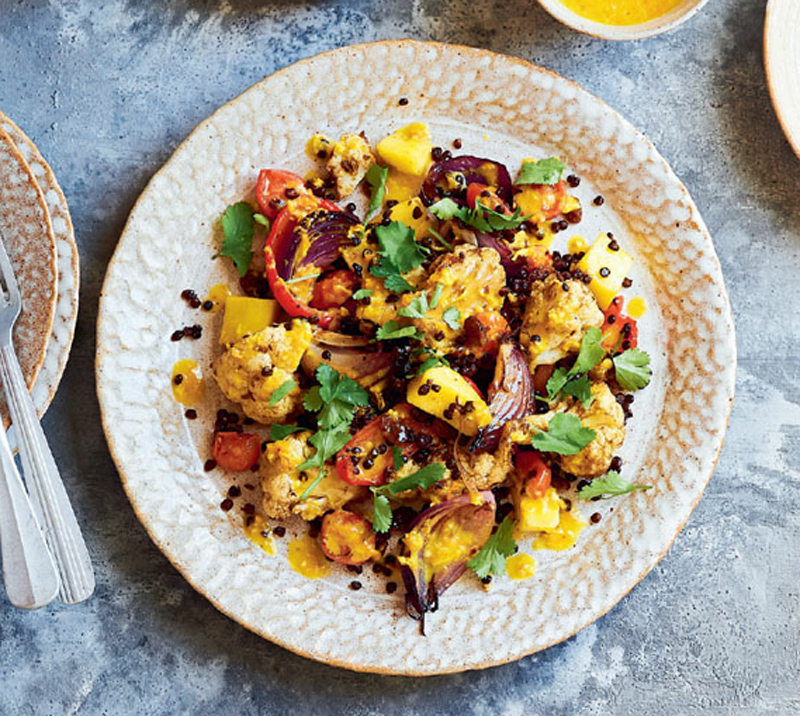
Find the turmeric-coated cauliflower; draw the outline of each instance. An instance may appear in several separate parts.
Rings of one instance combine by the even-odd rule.
[[[282,440],[268,444],[261,457],[259,469],[263,495],[262,506],[266,515],[273,519],[284,519],[295,513],[305,520],[312,520],[331,510],[337,509],[366,494],[366,488],[348,484],[340,479],[335,469],[328,467],[326,475],[302,502],[299,498],[320,473],[317,467],[301,472],[296,468],[314,454],[314,448],[308,444],[309,431],[288,436]]]
[[[334,144],[327,164],[327,168],[336,182],[335,187],[338,200],[344,198],[352,194],[376,160],[374,152],[366,140],[357,134],[345,134]]]
[[[240,404],[246,416],[263,423],[281,422],[301,407],[301,390],[296,386],[272,406],[270,400],[274,392],[288,381],[294,379],[294,373],[311,341],[312,329],[308,321],[294,320],[290,325],[272,325],[257,333],[247,336],[235,343],[216,360],[212,367],[214,376],[221,390],[227,398]]]
[[[574,455],[554,455],[554,460],[567,472],[576,476],[586,478],[598,476],[608,471],[614,454],[622,446],[625,436],[624,412],[611,391],[604,382],[596,382],[591,385],[592,403],[588,408],[584,408],[582,402],[573,398],[568,398],[560,402],[553,411],[543,414],[529,416],[517,424],[511,434],[512,440],[519,443],[529,443],[533,432],[546,431],[550,420],[556,412],[564,412],[577,416],[584,427],[592,429],[596,434],[594,440]]]
[[[529,299],[526,304],[519,342],[528,349],[531,370],[540,365],[549,365],[579,350],[582,336],[591,327],[600,327],[605,319],[591,290],[582,282],[571,279],[563,281],[553,273],[543,281],[534,282]]]

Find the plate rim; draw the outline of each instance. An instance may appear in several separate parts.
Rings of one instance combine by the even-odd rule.
[[[719,460],[729,424],[734,399],[737,364],[735,330],[729,297],[720,262],[710,233],[688,190],[650,140],[618,111],[598,96],[578,83],[550,69],[515,56],[460,44],[403,38],[352,44],[318,53],[287,65],[257,81],[218,107],[197,125],[175,149],[144,186],[132,208],[108,265],[101,290],[96,325],[97,343],[95,361],[96,388],[102,424],[109,450],[134,513],[155,545],[190,586],[222,613],[246,629],[290,652],[317,662],[361,673],[414,677],[443,675],[490,668],[517,661],[563,642],[600,619],[617,606],[666,555],[699,503],[713,475]],[[108,352],[100,343],[106,313],[103,298],[124,237],[130,227],[133,216],[146,193],[178,152],[196,135],[204,131],[215,115],[256,89],[263,82],[324,57],[342,52],[379,46],[398,48],[413,46],[443,48],[478,57],[497,57],[545,74],[555,81],[565,83],[579,92],[588,95],[614,114],[615,118],[633,131],[639,140],[644,141],[652,153],[680,189],[681,196],[695,209],[693,220],[710,249],[709,255],[720,276],[719,288],[724,307],[721,318],[728,321],[731,328],[728,344],[733,359],[727,373],[727,408],[722,432],[711,465],[683,520],[661,552],[632,579],[616,600],[605,608],[594,612],[568,634],[558,636],[548,643],[506,658],[487,658],[480,662],[462,666],[438,667],[434,670],[400,670],[364,664],[355,664],[335,658],[323,657],[292,643],[240,619],[192,579],[187,569],[156,534],[154,529],[135,501],[118,452],[101,390],[102,360]]]
[[[781,9],[785,6],[789,8],[789,3],[785,3],[784,0],[769,0],[765,12],[763,35],[763,61],[770,99],[774,112],[785,138],[795,155],[800,159],[800,115],[797,120],[797,126],[793,127],[787,117],[788,112],[784,102],[784,92],[776,78],[777,73],[774,64],[773,28],[777,27],[774,23],[774,18],[776,14],[776,8]],[[800,31],[800,26],[796,29]]]

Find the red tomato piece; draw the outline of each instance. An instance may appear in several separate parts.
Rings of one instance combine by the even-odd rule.
[[[531,202],[529,197],[523,209],[523,213],[528,210],[528,205],[532,204],[539,204],[538,211],[534,212],[538,218],[547,220],[555,218],[562,213],[562,208],[567,195],[567,187],[565,181],[561,180],[554,185],[538,184],[525,185],[524,190],[526,193],[533,192],[538,195],[538,201]]]
[[[274,219],[289,199],[310,193],[301,177],[293,172],[277,169],[262,169],[259,174],[255,191],[256,198],[262,213],[270,219]],[[291,189],[289,196],[285,193]]]
[[[375,545],[376,536],[369,521],[357,514],[341,509],[324,515],[320,532],[320,543],[323,553],[332,560],[341,564],[350,565],[360,565],[369,560],[381,556]]]
[[[261,442],[258,435],[245,433],[229,432],[217,432],[214,437],[212,448],[212,457],[221,468],[232,471],[242,471],[250,469],[258,463],[261,452]]]
[[[552,474],[550,469],[544,462],[538,452],[534,451],[519,451],[516,456],[515,465],[524,482],[524,489],[527,495],[535,499],[543,496],[551,484]]]
[[[501,200],[497,194],[497,189],[481,183],[473,182],[468,185],[466,195],[466,199],[467,203],[470,208],[475,208],[478,200],[482,205],[501,213],[510,213],[508,206]]]
[[[346,303],[352,295],[359,280],[354,272],[344,269],[340,269],[319,280],[314,286],[313,295],[310,305],[315,308],[322,309],[338,308]]]
[[[636,320],[622,313],[624,300],[621,295],[614,298],[604,313],[605,319],[601,329],[603,338],[601,344],[606,351],[610,353],[622,352],[631,348],[636,348],[638,344],[638,328]]]

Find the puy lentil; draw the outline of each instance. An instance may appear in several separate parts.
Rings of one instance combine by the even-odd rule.
[[[186,289],[181,292],[181,297],[190,307],[195,309],[201,306],[201,302],[197,295],[195,291],[191,289]]]
[[[228,493],[228,497],[235,498],[239,497],[241,494],[241,490],[238,486],[234,485],[229,488]]]
[[[349,587],[351,590],[356,591],[361,590],[362,586],[361,582],[357,580],[354,580],[350,582]]]
[[[567,176],[566,181],[570,187],[575,188],[580,185],[580,178],[575,175],[571,174],[572,175]]]
[[[614,456],[611,461],[610,465],[610,469],[619,472],[622,470],[623,463],[622,458],[618,456]]]
[[[193,420],[197,418],[197,411],[194,409],[190,408],[185,411],[185,417],[190,420]]]
[[[207,473],[208,472],[212,470],[216,467],[216,461],[212,459],[208,459],[204,464],[204,469]]]
[[[176,374],[173,379],[173,383],[177,386],[181,384],[184,380],[184,376],[181,374]]]
[[[352,202],[351,202],[346,205],[345,210],[349,213],[354,213],[356,210],[356,204]]]
[[[407,97],[401,97],[398,102],[399,106],[404,106],[408,105],[409,101]]]
[[[601,206],[603,205],[605,200],[604,199],[600,194],[593,199],[592,203],[596,206]]]
[[[332,356],[332,355],[331,351],[327,349],[323,351],[321,355],[322,359],[327,361],[331,360]]]
[[[393,581],[389,581],[386,585],[386,592],[390,594],[396,592],[397,588],[397,584]]]
[[[280,525],[273,528],[273,534],[278,537],[280,538],[285,536],[286,532],[286,528]]]
[[[220,504],[220,508],[224,511],[228,511],[233,508],[233,504],[234,504],[232,500],[228,498],[225,498]]]
[[[633,284],[633,280],[627,277],[623,280],[622,284],[623,288],[630,288]]]
[[[599,271],[600,276],[604,278],[608,277],[610,274],[610,270],[606,267],[601,267]]]
[[[598,524],[601,520],[601,514],[596,512],[591,515],[590,519],[593,524]]]

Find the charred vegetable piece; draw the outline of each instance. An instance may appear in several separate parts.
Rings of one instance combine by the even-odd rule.
[[[371,344],[367,338],[359,336],[352,336],[329,331],[317,331],[302,360],[302,365],[305,371],[312,375],[323,362],[336,366],[337,371],[368,388],[380,382],[386,375],[393,361],[391,352],[377,350],[375,344]]]
[[[259,174],[255,191],[255,196],[262,213],[271,220],[275,218],[282,208],[286,206],[287,202],[300,196],[305,196],[310,193],[305,186],[303,178],[293,172],[277,169],[262,169]]]
[[[400,561],[406,592],[406,608],[409,615],[420,621],[424,634],[424,617],[427,612],[435,611],[438,607],[438,598],[467,570],[467,564],[491,536],[495,518],[496,504],[491,491],[477,493],[478,499],[471,495],[464,495],[445,501],[422,512],[412,524],[410,530],[403,539]]]
[[[509,327],[505,318],[498,311],[484,311],[467,318],[464,325],[468,344],[475,355],[497,354],[502,338],[509,333]]]
[[[551,484],[551,471],[537,451],[521,450],[516,454],[515,465],[516,471],[522,483],[525,494],[534,499],[543,496]]]
[[[494,187],[497,196],[505,205],[511,207],[513,200],[513,187],[508,171],[504,165],[489,159],[472,156],[460,156],[436,163],[431,168],[421,190],[421,198],[426,205],[430,205],[442,198],[449,197],[462,206],[467,204],[467,187],[473,183]]]
[[[212,457],[221,468],[232,471],[245,471],[258,464],[261,452],[261,442],[258,435],[234,432],[217,432],[214,437],[212,448]]]
[[[336,562],[347,565],[359,565],[371,559],[377,558],[380,554],[375,545],[376,537],[370,522],[361,516],[342,509],[324,515],[320,533],[320,543],[322,550],[327,557]]]
[[[624,305],[624,298],[620,295],[613,299],[604,313],[604,322],[601,329],[602,337],[602,346],[608,353],[614,353],[638,347],[638,328],[636,320],[622,313]]]
[[[492,418],[490,424],[481,431],[473,445],[472,450],[490,450],[496,448],[500,440],[503,428],[508,421],[525,417],[530,412],[533,395],[533,381],[527,361],[520,348],[515,343],[503,343],[500,348],[495,368],[494,378],[488,389],[489,407]]]
[[[358,283],[358,279],[354,273],[345,269],[340,269],[326,276],[314,284],[311,306],[323,310],[340,307],[350,299]]]

